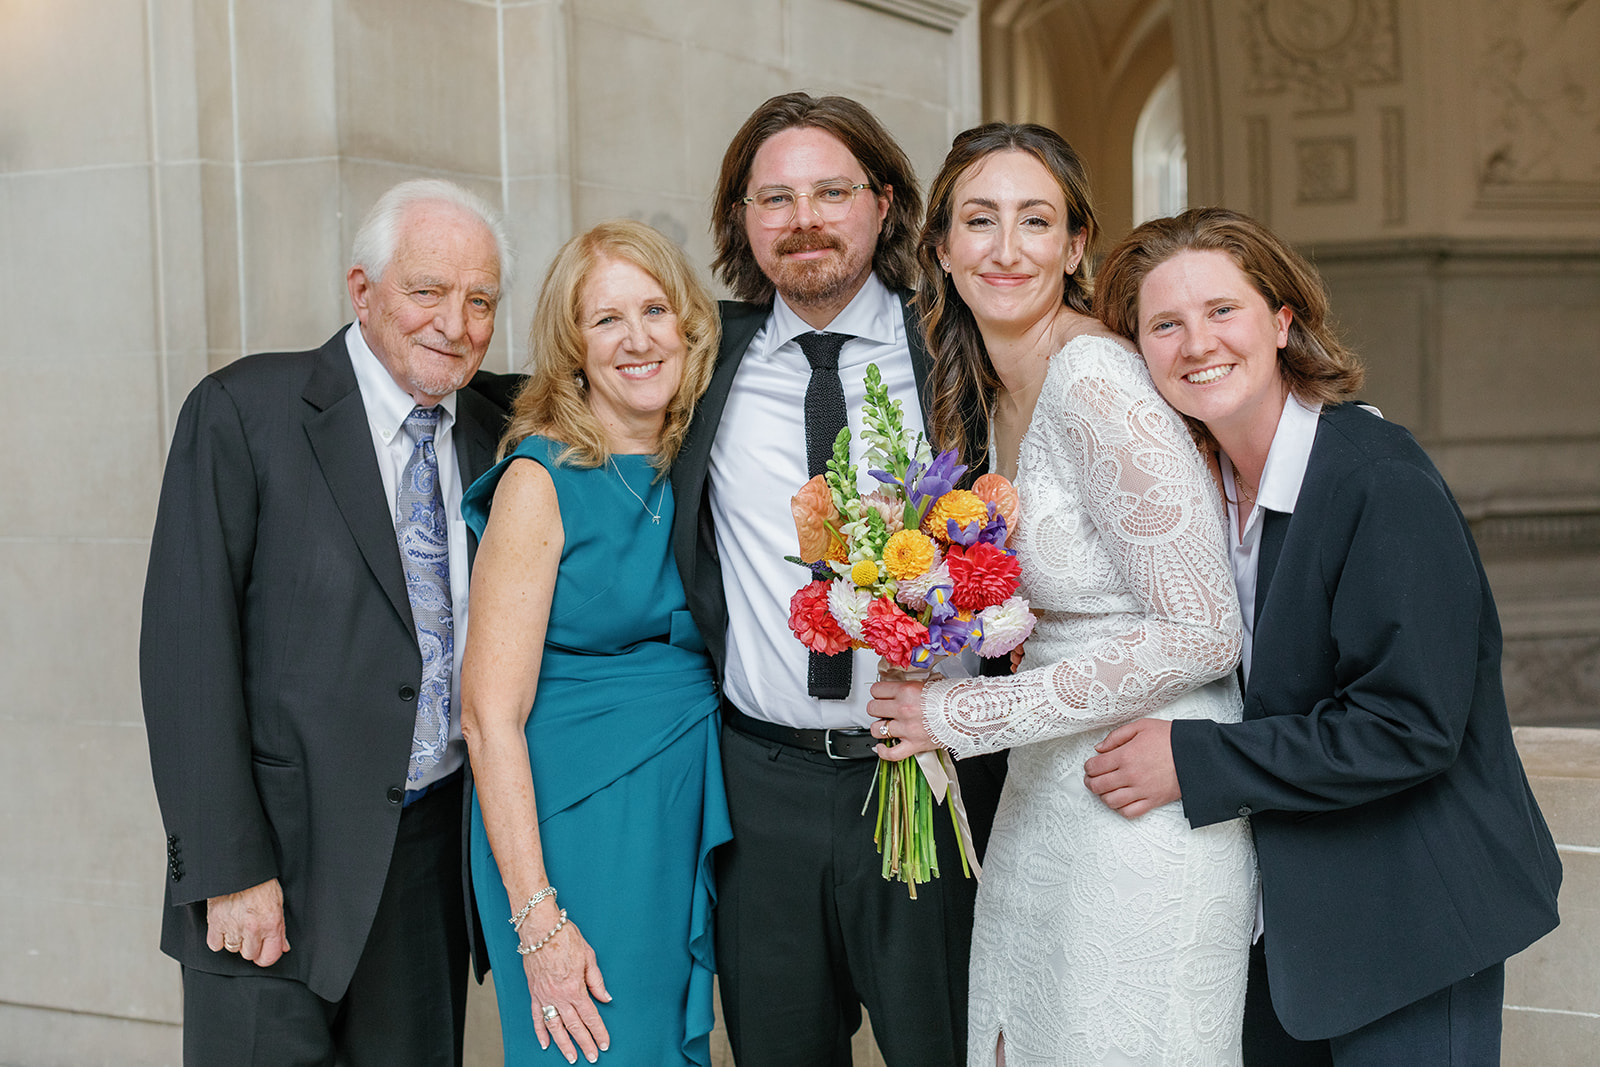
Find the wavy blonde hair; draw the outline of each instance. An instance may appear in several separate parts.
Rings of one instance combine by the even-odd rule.
[[[498,447],[501,459],[530,434],[538,433],[567,445],[557,461],[583,468],[604,465],[611,454],[604,433],[589,404],[589,385],[583,372],[587,351],[580,320],[584,288],[598,265],[611,259],[630,263],[650,274],[661,286],[676,316],[687,350],[681,383],[668,405],[659,447],[651,462],[658,471],[667,470],[682,444],[695,406],[709,384],[720,336],[720,325],[713,300],[696,277],[682,250],[657,229],[636,220],[618,219],[603,222],[569,241],[557,253],[546,275],[529,335],[528,377],[513,401],[511,419]]]

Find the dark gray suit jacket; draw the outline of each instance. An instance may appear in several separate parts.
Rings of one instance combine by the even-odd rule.
[[[323,999],[339,1000],[353,973],[378,906],[400,817],[422,667],[390,509],[386,500],[365,411],[341,331],[316,351],[248,356],[208,376],[191,393],[180,414],[162,488],[145,591],[140,653],[142,694],[156,789],[169,842],[162,948],[185,966],[222,974],[268,973],[303,981]],[[290,953],[264,971],[232,954],[211,952],[205,945],[205,899],[247,888],[276,876],[283,886]],[[469,389],[461,389],[453,434],[463,486],[489,467],[505,413]]]
[[[1241,724],[1174,721],[1171,745],[1189,821],[1198,827],[1249,814],[1263,883],[1267,957],[1274,1005],[1289,1034],[1308,1041],[1346,1033],[1520,951],[1556,925],[1561,865],[1513,744],[1501,680],[1501,634],[1492,596],[1466,522],[1438,472],[1408,432],[1352,404],[1324,409],[1294,513],[1269,513],[1261,551],[1252,665]]]

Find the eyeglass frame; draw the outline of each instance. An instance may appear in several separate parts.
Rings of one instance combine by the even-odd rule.
[[[789,225],[798,215],[801,198],[811,201],[811,210],[816,217],[827,222],[839,222],[848,216],[861,191],[873,188],[871,181],[845,184],[851,195],[845,210],[838,219],[827,219],[815,205],[814,197],[820,190],[839,187],[834,183],[825,182],[813,187],[810,192],[800,192],[786,186],[771,186],[765,188],[772,191],[786,190],[793,198],[791,210],[779,221],[768,223],[767,219],[775,217],[776,213],[766,211],[758,207],[758,217],[767,228],[776,229]],[[736,203],[742,207],[755,206],[756,193],[739,199]]]

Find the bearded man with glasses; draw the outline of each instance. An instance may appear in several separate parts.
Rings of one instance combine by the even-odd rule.
[[[922,201],[908,158],[868,110],[850,98],[796,93],[772,97],[750,116],[725,153],[713,210],[716,272],[740,300],[723,303],[719,363],[673,471],[676,511],[673,543],[692,613],[715,661],[723,692],[722,758],[735,841],[717,851],[716,949],[724,1015],[735,1058],[742,1065],[848,1066],[863,1004],[888,1064],[939,1067],[965,1060],[967,976],[975,883],[962,877],[948,819],[934,820],[945,873],[909,900],[906,885],[883,880],[870,815],[862,815],[877,765],[866,706],[878,664],[870,650],[815,656],[794,639],[787,622],[789,598],[808,576],[782,557],[795,548],[789,497],[825,463],[840,425],[860,439],[865,367],[875,363],[912,429],[923,429],[928,362],[916,316],[906,305],[916,281],[915,245]],[[981,853],[998,795],[1004,762],[962,762],[962,787]]]

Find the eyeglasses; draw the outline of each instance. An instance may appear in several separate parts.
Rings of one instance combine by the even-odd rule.
[[[810,193],[798,193],[790,188],[778,186],[763,189],[737,202],[742,205],[754,205],[760,224],[770,228],[786,226],[795,216],[801,199],[808,199],[813,212],[825,222],[840,222],[849,215],[857,194],[864,189],[871,188],[868,182],[851,184],[837,182],[816,186]]]

